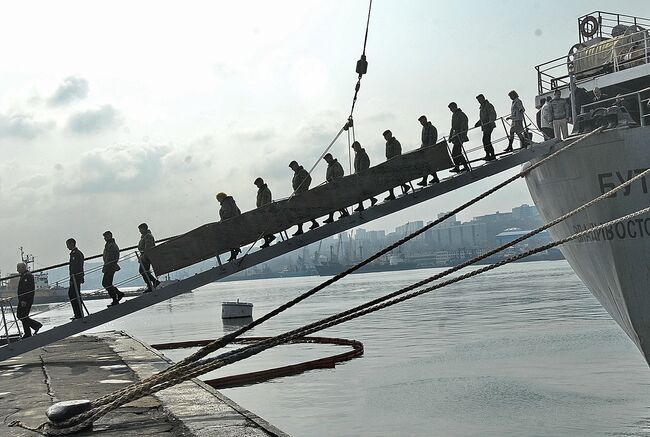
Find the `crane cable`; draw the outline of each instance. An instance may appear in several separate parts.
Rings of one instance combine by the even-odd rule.
[[[366,51],[369,29],[369,22],[371,14],[372,4],[372,0],[369,0],[369,5],[365,32],[362,53],[356,65],[356,72],[358,76],[357,82],[355,86],[355,90],[352,101],[351,108],[347,123],[344,128],[348,133],[348,151],[350,174],[352,174],[352,165],[350,135],[350,128],[352,131],[352,140],[356,142],[354,130],[353,114],[360,89],[362,76],[367,73],[368,64],[366,56]]]

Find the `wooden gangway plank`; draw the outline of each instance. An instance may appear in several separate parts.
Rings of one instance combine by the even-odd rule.
[[[223,278],[339,233],[405,209],[521,165],[530,160],[548,154],[560,143],[552,140],[543,143],[539,143],[528,149],[522,149],[481,166],[475,167],[473,171],[446,178],[439,183],[409,193],[391,201],[378,204],[372,207],[287,240],[281,241],[267,248],[253,251],[237,260],[220,265],[150,292],[74,321],[42,331],[37,335],[0,347],[0,362],[96,327],[149,307]]]

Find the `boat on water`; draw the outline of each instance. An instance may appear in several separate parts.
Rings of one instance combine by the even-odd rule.
[[[570,48],[569,55],[538,65],[538,103],[558,89],[564,98],[572,98],[573,114],[579,114],[574,123],[573,136],[602,126],[606,127],[602,132],[587,139],[546,164],[531,171],[526,178],[528,189],[543,219],[548,222],[605,193],[650,167],[650,32],[650,20],[626,15],[596,12],[578,18],[579,42]],[[650,364],[650,266],[650,217],[642,216],[560,246],[561,251],[577,275],[632,340]],[[650,204],[648,181],[642,179],[626,189],[551,228],[549,233],[556,240],[646,207]],[[600,90],[601,98],[596,97],[596,87]],[[557,148],[564,146],[558,142]]]
[[[49,284],[49,277],[47,272],[38,272],[33,274],[34,278],[35,288],[34,304],[41,304],[68,301],[68,287],[61,286],[57,283],[53,284]],[[13,299],[13,303],[17,302],[17,289],[19,277],[15,277],[8,280],[0,282],[0,299]],[[35,260],[33,254],[26,254],[21,246],[20,250],[21,254],[21,259],[28,267],[30,271],[34,270],[34,266]]]

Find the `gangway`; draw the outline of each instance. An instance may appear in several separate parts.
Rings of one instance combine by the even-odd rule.
[[[410,207],[495,175],[538,157],[548,154],[561,144],[553,139],[540,143],[535,143],[528,148],[518,150],[511,154],[501,156],[498,160],[476,167],[472,171],[445,178],[439,183],[415,190],[388,202],[381,203],[305,233],[279,242],[269,247],[248,253],[239,259],[219,265],[202,272],[141,295],[87,316],[41,332],[36,335],[0,347],[0,362],[96,327],[198,288],[243,270],[254,266],[326,238]]]

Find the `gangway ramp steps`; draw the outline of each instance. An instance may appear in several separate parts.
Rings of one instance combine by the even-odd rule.
[[[470,172],[466,172],[443,180],[439,183],[415,191],[388,202],[378,204],[359,213],[356,213],[287,240],[281,241],[267,248],[252,252],[234,261],[207,270],[124,302],[65,324],[42,331],[37,335],[0,347],[0,362],[99,326],[195,289],[295,250],[366,223],[410,207],[520,165],[535,158],[548,154],[558,142],[552,140],[542,143],[538,143],[527,149],[522,149],[484,165],[476,167]]]

